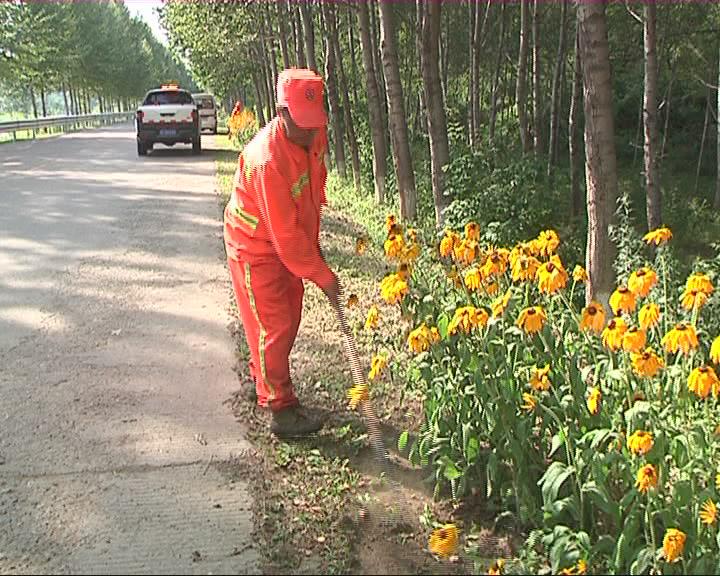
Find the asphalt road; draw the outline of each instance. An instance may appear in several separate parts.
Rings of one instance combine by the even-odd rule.
[[[222,403],[235,388],[233,344],[227,330],[229,286],[225,269],[212,153],[192,157],[189,146],[160,147],[148,157],[138,159],[131,125],[77,133],[39,141],[0,145],[0,573],[257,573],[259,553],[252,545],[251,499],[246,485],[228,480],[214,463],[228,461],[248,449],[243,430]]]

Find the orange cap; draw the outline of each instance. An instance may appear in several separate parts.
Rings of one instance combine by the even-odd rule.
[[[291,68],[283,70],[278,76],[277,91],[277,104],[288,108],[292,120],[301,128],[307,129],[320,128],[327,124],[327,117],[324,107],[323,97],[324,83],[323,78],[313,71],[308,69]]]

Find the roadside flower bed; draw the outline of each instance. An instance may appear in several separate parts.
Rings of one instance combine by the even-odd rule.
[[[546,567],[554,573],[707,573],[719,571],[717,502],[720,498],[718,397],[720,386],[716,370],[720,360],[720,335],[705,330],[702,312],[715,293],[712,278],[700,264],[682,287],[670,286],[665,251],[673,235],[667,227],[652,231],[643,240],[657,250],[656,260],[635,270],[611,295],[608,309],[598,302],[582,305],[587,274],[581,266],[567,267],[558,254],[562,241],[552,229],[514,247],[480,246],[480,227],[470,221],[462,231],[447,230],[438,245],[424,245],[414,230],[404,230],[391,215],[387,220],[386,258],[398,268],[381,281],[378,300],[369,308],[364,329],[378,332],[384,308],[397,306],[411,323],[402,340],[373,358],[369,388],[353,396],[372,397],[374,383],[401,350],[414,358],[405,372],[424,397],[424,422],[409,452],[412,462],[434,466],[438,496],[446,485],[455,499],[476,490],[500,503],[517,524],[531,531],[523,554],[528,568]],[[445,557],[461,538],[446,524],[429,544],[430,550]],[[502,561],[488,568],[495,574],[512,568]],[[407,441],[406,433],[401,438],[401,450]],[[363,239],[356,249],[365,251]]]

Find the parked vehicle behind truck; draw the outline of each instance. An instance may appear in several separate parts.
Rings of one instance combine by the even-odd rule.
[[[145,156],[158,142],[172,147],[177,143],[191,144],[193,154],[201,154],[201,132],[197,105],[189,92],[171,84],[148,92],[136,113],[137,152],[139,156]]]

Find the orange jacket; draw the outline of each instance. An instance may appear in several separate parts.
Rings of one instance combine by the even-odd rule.
[[[327,173],[323,157],[328,143],[325,129],[319,131],[310,152],[288,140],[278,118],[274,117],[245,147],[239,157],[234,189],[225,209],[224,235],[228,258],[255,263],[279,258],[288,270],[297,277],[310,280],[324,289],[333,283],[334,275],[321,256],[319,245],[319,234],[321,206],[326,204],[325,191]]]

